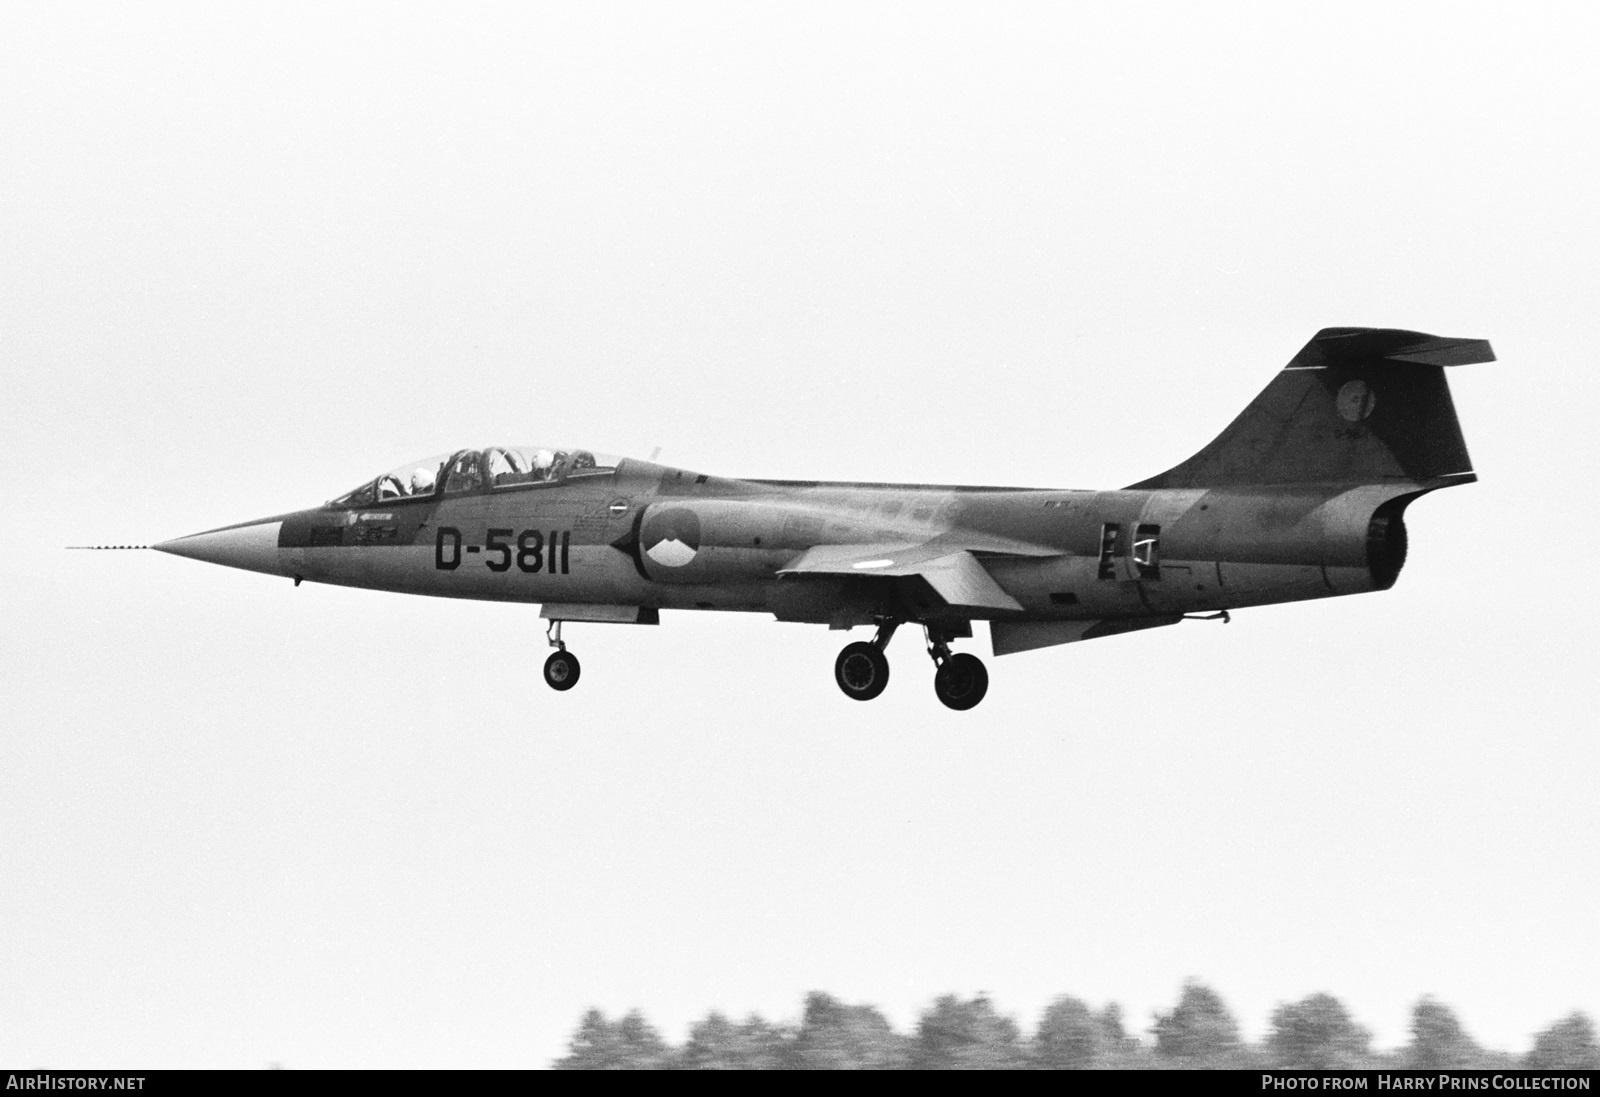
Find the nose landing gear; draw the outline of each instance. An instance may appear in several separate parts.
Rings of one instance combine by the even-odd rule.
[[[547,631],[547,637],[551,646],[558,649],[549,656],[543,667],[544,679],[551,688],[560,691],[566,691],[576,685],[580,675],[580,665],[576,656],[567,651],[561,637],[561,621],[552,619]]]

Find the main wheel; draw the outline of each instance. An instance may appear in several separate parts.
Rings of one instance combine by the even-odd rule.
[[[564,691],[573,687],[578,681],[580,674],[580,665],[578,659],[572,654],[564,650],[558,650],[550,655],[544,665],[543,672],[546,683],[552,688],[558,691]]]
[[[873,699],[882,693],[887,684],[889,676],[889,664],[883,652],[870,642],[856,642],[848,645],[840,652],[835,665],[835,676],[840,689],[850,698],[860,701]]]
[[[941,702],[953,710],[963,711],[975,707],[985,696],[988,684],[987,670],[981,660],[971,654],[960,653],[951,656],[937,669],[934,681],[935,692]]]

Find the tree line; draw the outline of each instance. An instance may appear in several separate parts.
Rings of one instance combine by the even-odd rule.
[[[1373,1051],[1370,1035],[1334,996],[1319,993],[1274,1009],[1266,1038],[1255,1045],[1242,1040],[1235,1017],[1214,989],[1189,980],[1172,1010],[1156,1013],[1147,1041],[1129,1033],[1116,1003],[1097,1011],[1073,996],[1058,997],[1047,1006],[1032,1034],[1025,1034],[1014,1020],[998,1012],[989,997],[942,996],[923,1012],[912,1034],[897,1033],[880,1011],[871,1005],[848,1005],[821,991],[807,994],[800,1021],[773,1024],[754,1014],[739,1022],[714,1011],[693,1025],[684,1044],[672,1047],[637,1009],[614,1021],[594,1008],[583,1014],[566,1054],[552,1065],[561,1069],[1124,1069],[1174,1068],[1401,1069],[1600,1069],[1600,1050],[1593,1021],[1577,1011],[1538,1033],[1532,1049],[1522,1056],[1482,1048],[1469,1036],[1451,1008],[1428,996],[1413,1006],[1408,1044],[1395,1051]]]

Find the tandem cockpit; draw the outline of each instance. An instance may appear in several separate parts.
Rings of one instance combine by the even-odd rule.
[[[619,459],[585,450],[534,446],[518,446],[460,450],[409,462],[383,474],[326,504],[331,508],[360,507],[427,499],[445,495],[545,488],[578,480],[613,476]]]

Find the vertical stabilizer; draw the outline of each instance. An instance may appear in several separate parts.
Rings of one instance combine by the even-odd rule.
[[[1488,341],[1444,338],[1396,329],[1330,328],[1320,331],[1229,426],[1205,448],[1176,467],[1129,487],[1144,489],[1306,484],[1361,484],[1406,481],[1441,485],[1475,480],[1442,367],[1494,361]]]

